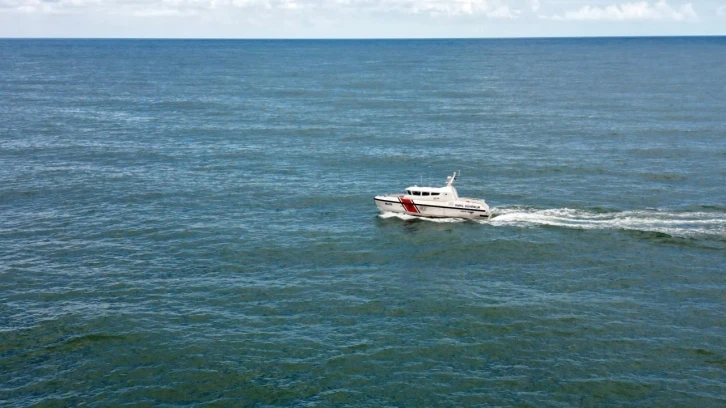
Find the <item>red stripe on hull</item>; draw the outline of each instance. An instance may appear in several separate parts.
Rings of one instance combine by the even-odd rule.
[[[399,199],[404,208],[407,212],[414,213],[419,213],[418,209],[417,208],[414,204],[412,200],[407,198],[401,197],[399,197]]]

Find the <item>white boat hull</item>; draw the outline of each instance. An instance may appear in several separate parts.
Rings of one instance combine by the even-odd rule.
[[[478,219],[489,219],[491,215],[488,205],[478,200],[473,200],[461,199],[451,202],[442,202],[427,200],[418,200],[410,198],[406,196],[376,196],[374,199],[378,209],[382,212],[389,212],[405,214],[413,216],[436,218],[455,218]]]

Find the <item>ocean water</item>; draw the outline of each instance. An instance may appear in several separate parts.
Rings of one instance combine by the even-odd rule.
[[[345,41],[4,40],[0,40],[0,406],[100,406],[401,407],[405,406],[632,407],[726,407],[726,37],[691,38]],[[378,213],[372,196],[419,184],[441,185],[457,169],[459,194],[486,199],[495,213],[492,221],[424,220]]]

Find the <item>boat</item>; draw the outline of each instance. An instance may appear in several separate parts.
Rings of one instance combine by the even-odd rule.
[[[453,185],[458,173],[454,172],[452,176],[447,176],[446,185],[442,187],[422,187],[416,185],[406,188],[405,194],[388,194],[375,196],[374,200],[379,210],[383,213],[391,212],[404,214],[418,217],[441,218],[490,219],[491,211],[485,200],[459,197],[456,189]]]

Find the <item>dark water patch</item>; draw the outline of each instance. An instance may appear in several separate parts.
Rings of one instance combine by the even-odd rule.
[[[659,173],[655,174],[648,174],[644,176],[650,181],[670,181],[674,182],[686,180],[687,176],[681,174],[663,173]]]
[[[699,207],[703,208],[701,209],[717,212],[726,212],[726,206],[714,205],[703,205]]]
[[[721,359],[715,358],[717,359],[712,359],[706,360],[706,363],[719,367],[726,369],[726,358],[719,358]]]
[[[685,247],[712,250],[721,250],[726,249],[726,238],[706,236],[698,237],[685,237],[671,236],[665,233],[644,231],[627,230],[626,233],[636,238],[650,241],[655,243],[675,246],[678,247]]]
[[[672,241],[673,237],[667,233],[655,231],[648,231],[630,230],[626,229],[625,232],[630,235],[638,239],[642,239],[647,240],[658,243],[667,243]]]

